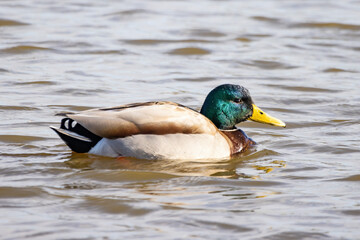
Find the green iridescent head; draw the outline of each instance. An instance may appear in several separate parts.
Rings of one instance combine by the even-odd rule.
[[[270,116],[263,111],[254,104],[247,89],[239,85],[225,84],[217,87],[210,92],[206,98],[201,110],[201,113],[208,118],[220,129],[226,130],[235,128],[235,125],[248,119],[262,123],[270,124],[275,126],[286,127],[285,123],[280,120]]]
[[[253,111],[252,105],[253,103],[249,91],[245,88],[238,85],[225,84],[217,87],[210,92],[206,98],[201,110],[201,113],[207,117],[220,129],[232,129],[236,124],[246,120],[252,115]]]

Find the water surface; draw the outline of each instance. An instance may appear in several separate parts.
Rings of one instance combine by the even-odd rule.
[[[359,62],[360,50],[360,1],[342,1],[155,1],[35,1],[13,0],[0,2],[0,177],[1,239],[117,239],[122,238],[189,239],[355,239],[359,237],[360,200],[359,196],[360,122]],[[134,159],[119,160],[83,154],[72,153],[48,126],[60,123],[56,113],[119,105],[134,102],[157,100],[175,101],[199,110],[206,95],[213,87],[224,83],[241,84],[249,89],[256,104],[288,124],[284,129],[248,122],[239,125],[248,135],[258,142],[258,146],[239,157],[225,161],[193,162],[149,161]]]

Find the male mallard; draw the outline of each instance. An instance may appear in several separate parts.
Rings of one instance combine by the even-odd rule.
[[[236,128],[236,124],[248,119],[281,127],[286,127],[285,123],[266,114],[254,104],[247,89],[238,85],[223,84],[217,87],[210,92],[206,98],[200,113],[192,109],[173,102],[151,102],[130,104],[116,107],[95,109],[74,113],[63,114],[67,117],[62,119],[60,128],[51,127],[73,151],[82,153],[86,152],[94,154],[113,157],[122,156],[133,157],[143,159],[210,159],[227,158],[237,153],[245,151],[248,147],[255,143],[241,130]]]

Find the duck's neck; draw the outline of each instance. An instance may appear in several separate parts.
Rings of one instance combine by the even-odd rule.
[[[235,127],[236,122],[234,118],[232,118],[230,113],[228,113],[228,109],[220,104],[214,104],[209,107],[208,106],[209,103],[206,100],[200,112],[202,114],[212,121],[215,125],[217,128],[227,130],[236,128]]]

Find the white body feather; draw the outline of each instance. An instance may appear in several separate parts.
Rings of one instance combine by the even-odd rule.
[[[123,138],[113,139],[104,138],[95,145],[88,153],[112,157],[123,156],[127,156],[142,159],[198,159],[218,159],[230,157],[230,148],[228,142],[219,132],[214,135],[208,134],[184,134],[178,133],[176,134],[167,134],[163,135],[145,134],[134,135]]]

